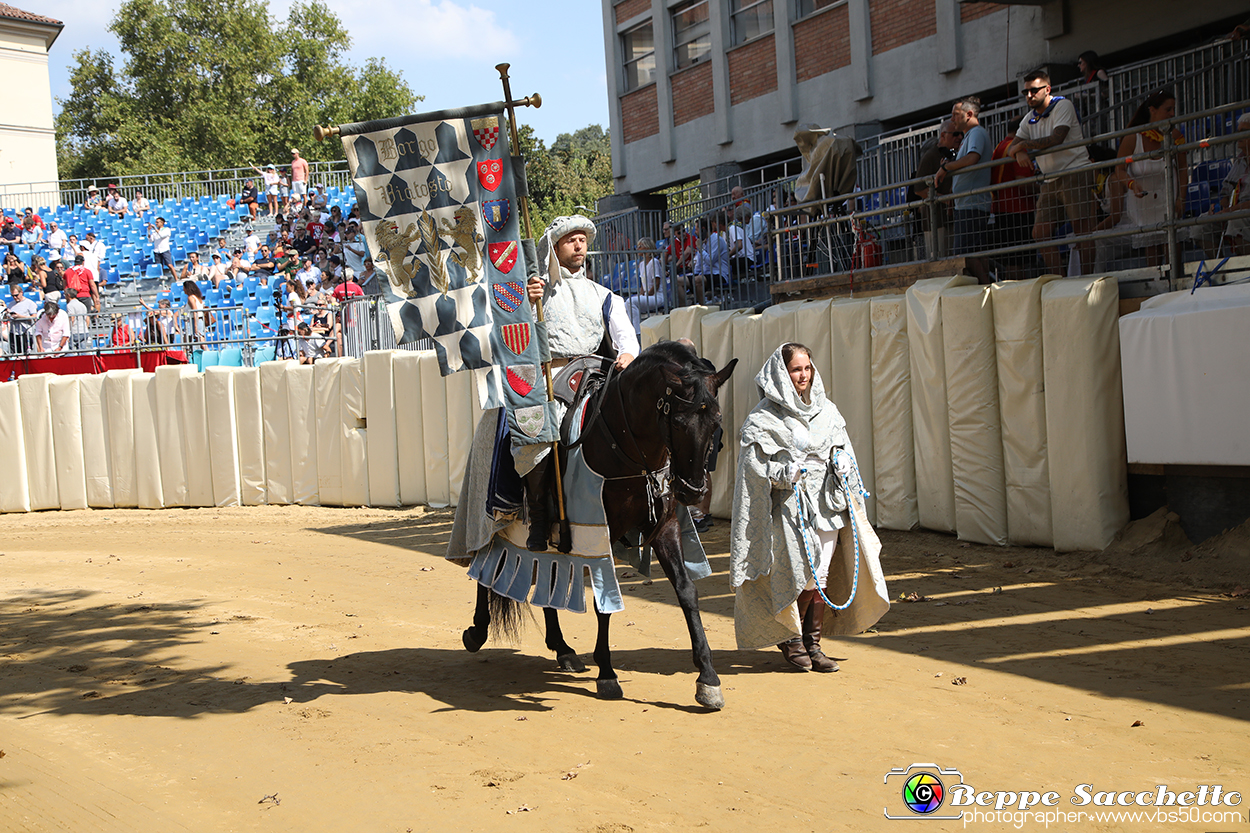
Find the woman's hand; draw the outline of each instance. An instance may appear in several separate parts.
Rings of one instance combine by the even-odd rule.
[[[527,294],[529,301],[533,304],[540,300],[543,296],[545,289],[545,285],[543,281],[536,277],[531,277],[527,282]]]

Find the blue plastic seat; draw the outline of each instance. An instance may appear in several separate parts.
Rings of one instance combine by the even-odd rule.
[[[147,266],[146,273],[146,278],[161,278],[163,271],[161,265],[152,263]]]
[[[196,365],[202,370],[208,367],[217,366],[221,363],[221,353],[217,350],[202,350]]]
[[[239,367],[243,366],[242,353],[242,349],[238,347],[225,347],[220,352],[218,365],[222,366],[231,367]]]

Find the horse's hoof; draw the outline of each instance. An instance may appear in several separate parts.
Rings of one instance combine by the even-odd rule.
[[[623,699],[623,692],[617,679],[600,679],[595,681],[597,690],[596,694],[599,699],[612,700]]]
[[[464,646],[469,652],[475,653],[485,644],[485,639],[478,641],[473,635],[474,627],[464,629],[462,636],[462,642]]]
[[[724,700],[720,686],[712,686],[697,682],[696,685],[696,702],[703,707],[713,710],[721,710],[724,706]]]
[[[578,673],[585,672],[588,668],[578,657],[576,653],[571,652],[557,655],[557,659],[559,670],[566,672],[573,672]]]

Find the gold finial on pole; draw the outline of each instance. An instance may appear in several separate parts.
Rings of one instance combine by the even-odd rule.
[[[320,142],[340,134],[340,126],[331,126],[315,125],[313,129],[313,135],[315,140]]]

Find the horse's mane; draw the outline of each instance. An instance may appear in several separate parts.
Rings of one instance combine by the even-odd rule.
[[[699,406],[715,401],[715,397],[709,389],[707,378],[716,372],[715,367],[706,359],[700,357],[694,349],[678,341],[661,341],[641,351],[625,372],[639,378],[667,371],[676,375],[684,386],[694,388],[694,405]]]

